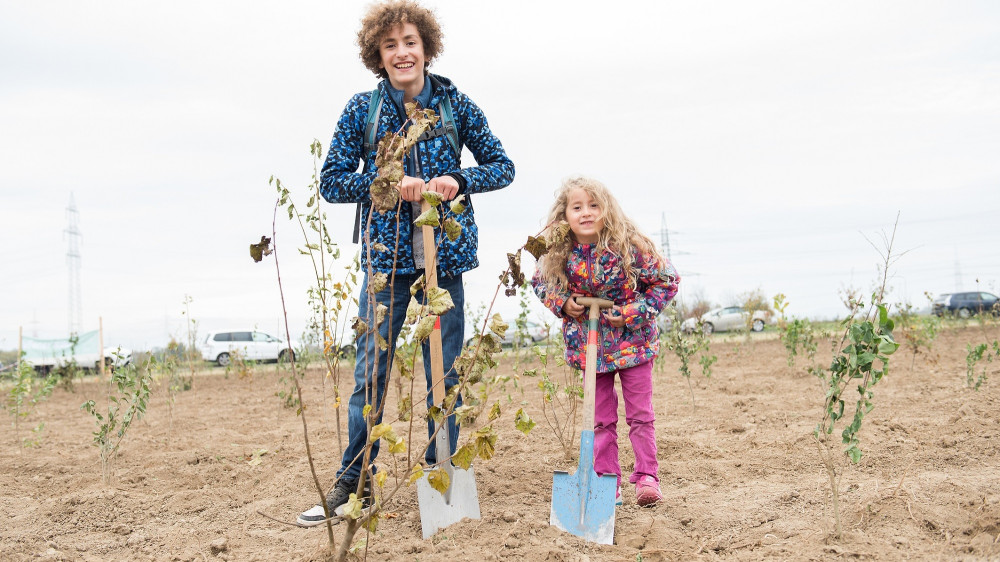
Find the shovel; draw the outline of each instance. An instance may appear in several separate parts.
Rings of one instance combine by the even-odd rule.
[[[423,538],[428,539],[438,530],[466,518],[480,519],[480,509],[474,472],[472,466],[467,470],[456,467],[449,460],[451,449],[447,418],[439,424],[435,439],[437,462],[447,472],[450,481],[448,489],[442,494],[432,487],[426,475],[416,482]],[[433,403],[442,408],[446,395],[445,388],[440,318],[438,318],[429,337]],[[437,286],[435,237],[433,227],[423,225],[422,232],[425,262],[425,291]],[[429,210],[429,203],[422,201],[422,212]]]
[[[601,308],[613,307],[613,301],[590,297],[577,297],[575,301],[584,306],[589,306],[589,327],[585,369],[583,408],[578,469],[574,475],[561,471],[554,471],[550,524],[562,530],[590,541],[602,544],[613,544],[615,516],[615,499],[617,487],[617,477],[613,474],[598,476],[594,469],[594,432],[596,369],[598,346],[598,322]]]

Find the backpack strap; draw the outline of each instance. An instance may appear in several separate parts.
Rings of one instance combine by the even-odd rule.
[[[363,143],[364,141],[364,154],[366,155],[377,147],[376,138],[378,126],[378,121],[383,101],[380,91],[377,87],[372,93],[369,104],[369,110],[367,115]]]
[[[371,94],[368,111],[365,124],[365,129],[363,141],[363,156],[365,157],[377,147],[375,138],[377,131],[378,120],[383,102],[380,90],[376,87]],[[358,203],[356,209],[356,215],[353,229],[352,242],[357,245],[360,238],[362,205]]]
[[[456,157],[460,158],[461,154],[461,145],[450,102],[450,100],[446,92],[438,107],[438,112],[441,117],[442,126],[440,127],[426,131],[417,139],[422,141],[431,139],[446,135],[450,145]]]

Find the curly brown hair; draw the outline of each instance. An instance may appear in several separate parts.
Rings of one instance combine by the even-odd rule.
[[[380,67],[381,58],[379,48],[382,37],[388,32],[401,24],[410,23],[416,26],[422,40],[425,60],[425,74],[432,60],[443,51],[443,33],[433,12],[410,0],[392,0],[373,4],[362,19],[361,26],[357,36],[357,43],[360,48],[360,57],[365,67],[382,78],[388,78],[386,70]]]

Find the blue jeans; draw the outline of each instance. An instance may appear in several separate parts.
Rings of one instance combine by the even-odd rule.
[[[395,349],[396,339],[403,324],[410,297],[409,288],[420,275],[396,274],[393,289],[388,285],[375,296],[375,301],[391,309],[391,318],[388,313],[378,332],[388,343],[388,351],[377,348],[377,340],[368,333],[363,333],[356,338],[355,386],[348,403],[348,442],[337,477],[349,480],[357,479],[362,471],[364,448],[367,441],[367,426],[363,411],[366,404],[371,404],[375,425],[382,422],[381,411]],[[463,348],[464,326],[464,288],[461,274],[449,277],[439,275],[438,286],[450,292],[455,307],[441,317],[441,328],[446,391],[459,383],[458,375],[451,367]],[[370,304],[367,290],[368,280],[366,276],[362,284],[358,316],[364,319],[370,327],[374,327],[374,305]],[[432,406],[430,353],[429,340],[425,340],[422,345],[423,362],[428,391],[427,406]],[[454,414],[447,418],[451,449],[449,456],[454,454],[458,438],[458,429]],[[436,463],[436,445],[432,440],[424,457],[429,466]],[[371,473],[375,472],[374,462],[379,450],[380,440],[372,444],[370,456]],[[434,422],[428,418],[428,436],[434,433]],[[424,294],[422,290],[414,297],[423,303]],[[373,376],[376,353],[378,358],[377,376]],[[455,407],[463,405],[459,394]],[[389,338],[390,327],[393,334]]]

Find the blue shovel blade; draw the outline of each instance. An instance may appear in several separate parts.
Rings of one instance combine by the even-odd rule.
[[[550,524],[569,533],[600,544],[613,544],[614,533],[615,501],[617,486],[617,479],[615,475],[598,476],[593,467],[593,431],[581,431],[580,458],[577,472],[573,475],[560,471],[554,472]]]

